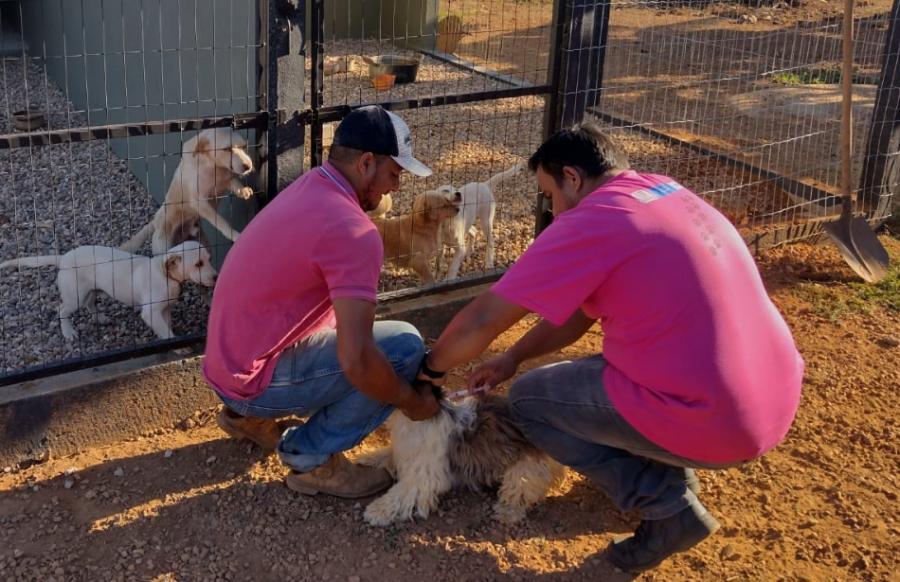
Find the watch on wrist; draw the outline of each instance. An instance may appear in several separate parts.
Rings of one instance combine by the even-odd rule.
[[[430,368],[427,363],[428,359],[432,352],[431,350],[427,350],[422,360],[420,366],[420,372],[429,378],[437,380],[443,379],[446,375],[446,372],[438,372]]]

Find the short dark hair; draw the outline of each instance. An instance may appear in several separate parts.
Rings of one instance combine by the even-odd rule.
[[[359,157],[363,155],[366,151],[339,145],[331,145],[328,152],[328,161],[335,164],[339,164],[354,163]],[[390,156],[374,153],[373,154],[377,166],[380,166],[387,160],[391,159]]]
[[[613,169],[629,169],[627,157],[619,146],[603,132],[598,124],[591,122],[584,122],[571,128],[558,131],[546,140],[529,159],[528,165],[533,172],[540,168],[555,179],[558,183],[562,181],[564,166],[576,167],[588,177],[596,178]]]

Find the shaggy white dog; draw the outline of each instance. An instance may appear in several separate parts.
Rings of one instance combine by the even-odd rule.
[[[499,485],[498,499],[494,506],[495,516],[502,521],[514,522],[523,518],[528,508],[545,498],[549,490],[563,478],[564,468],[530,444],[512,422],[506,398],[495,394],[478,399],[469,397],[457,404],[442,400],[440,413],[432,419],[415,423],[397,410],[387,421],[392,445],[373,452],[358,459],[360,463],[383,467],[395,477],[396,483],[382,496],[370,503],[365,511],[364,518],[369,524],[383,526],[398,521],[411,519],[413,513],[425,519],[436,507],[440,496],[455,486],[464,486],[475,490]]]

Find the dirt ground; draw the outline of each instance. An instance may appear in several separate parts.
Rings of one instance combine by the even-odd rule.
[[[329,580],[353,582],[368,580],[628,580],[605,561],[601,552],[612,538],[632,530],[638,516],[621,514],[590,483],[573,474],[519,526],[498,525],[490,516],[492,493],[451,492],[431,518],[384,529],[367,527],[361,518],[363,503],[300,496],[283,487],[284,468],[249,445],[228,439],[215,426],[211,409],[150,435],[24,469],[7,468],[0,475],[0,580]],[[875,287],[858,283],[831,246],[796,245],[770,252],[759,260],[770,293],[791,327],[807,365],[803,400],[794,426],[784,442],[761,460],[721,472],[701,471],[702,498],[723,524],[721,531],[695,549],[640,577],[645,580],[896,580],[900,542],[898,503],[900,380],[900,239],[882,236],[895,264],[889,279]],[[597,329],[563,352],[568,359],[592,354],[601,349],[602,336]],[[524,324],[501,336],[491,350],[502,350],[522,334]],[[360,447],[375,445],[385,437],[377,432]],[[451,383],[458,387],[466,370],[461,370]],[[424,329],[431,341],[440,329]]]

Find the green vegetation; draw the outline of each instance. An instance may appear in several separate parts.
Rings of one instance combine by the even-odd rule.
[[[791,71],[786,71],[777,73],[772,76],[772,80],[778,83],[789,85],[828,84],[835,84],[840,83],[842,74],[840,69],[836,68],[819,68],[817,69],[799,69]]]

